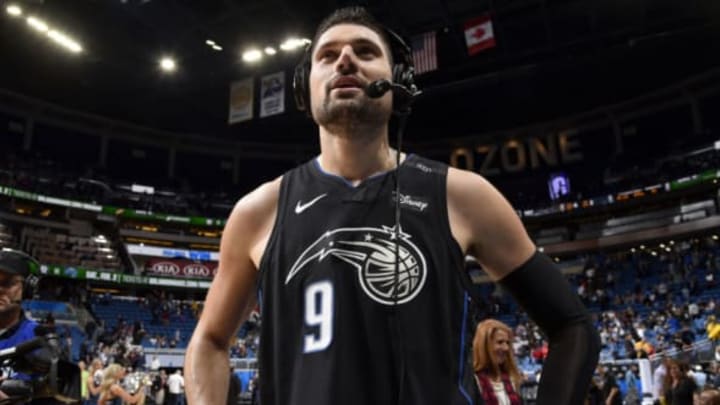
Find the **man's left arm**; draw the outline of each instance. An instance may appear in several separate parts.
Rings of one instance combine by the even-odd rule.
[[[508,291],[548,338],[550,351],[544,365],[538,393],[538,405],[571,405],[583,403],[598,357],[600,342],[588,312],[557,267],[547,256],[538,252],[515,211],[503,196],[488,182],[477,174],[450,168],[448,174],[448,213],[453,235],[464,250],[473,253],[490,277]]]

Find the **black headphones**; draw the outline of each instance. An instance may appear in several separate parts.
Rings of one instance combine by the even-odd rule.
[[[41,278],[36,274],[40,267],[39,261],[30,255],[24,252],[18,250],[6,248],[0,249],[0,267],[6,272],[23,276],[23,292],[22,299],[28,299],[33,298],[35,292]]]
[[[384,37],[388,40],[394,63],[392,69],[392,83],[405,87],[412,93],[418,92],[414,77],[414,66],[411,49],[403,39],[395,32],[383,26]],[[313,43],[306,45],[304,53],[300,62],[295,68],[293,80],[293,89],[296,105],[299,111],[304,111],[311,117],[310,99],[309,76],[311,68]],[[393,105],[393,111],[398,112],[403,106],[399,106],[394,100]]]

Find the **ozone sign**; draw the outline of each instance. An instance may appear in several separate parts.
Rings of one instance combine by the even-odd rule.
[[[584,157],[581,144],[576,130],[571,130],[540,137],[533,137],[522,140],[511,139],[499,144],[483,145],[456,148],[452,153],[450,159],[450,164],[455,167],[475,171],[486,176],[523,172],[529,169],[535,170],[542,166],[555,167],[582,161]]]

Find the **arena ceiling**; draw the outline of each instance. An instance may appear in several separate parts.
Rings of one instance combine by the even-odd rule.
[[[242,62],[239,53],[251,45],[278,44],[291,35],[311,37],[314,25],[331,10],[347,4],[362,4],[406,38],[433,29],[438,35],[439,70],[418,77],[427,94],[418,101],[408,129],[410,143],[470,135],[553,119],[635,97],[720,65],[720,6],[716,0],[403,0],[352,2],[328,0],[284,0],[3,0],[0,22],[0,89],[79,110],[159,129],[255,142],[303,142],[314,138],[313,126],[295,107],[287,93],[286,114],[229,126],[227,120],[229,85],[232,81],[284,70],[288,78],[299,55],[281,53],[252,67]],[[84,48],[80,54],[67,53],[4,11],[11,4],[18,4],[26,14],[39,16],[77,38]],[[488,12],[493,16],[498,47],[474,56],[468,56],[463,34],[463,22]],[[156,66],[160,55],[174,55],[180,66],[174,75],[163,75]],[[205,43],[210,38],[224,49],[218,53]]]

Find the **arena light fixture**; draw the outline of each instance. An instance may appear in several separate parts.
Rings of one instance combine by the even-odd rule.
[[[74,53],[80,53],[83,49],[81,45],[71,38],[65,34],[61,32],[54,30],[50,30],[46,33],[52,40]]]
[[[10,15],[14,17],[18,17],[22,15],[22,10],[19,6],[14,4],[11,4],[6,7],[6,12]]]
[[[270,55],[275,55],[277,52],[275,48],[269,46],[264,49],[265,54]]]
[[[636,251],[636,249],[634,248],[632,248],[630,249],[631,253],[635,253]]]
[[[719,238],[717,234],[713,234],[712,237],[713,240],[717,241]]]
[[[206,44],[214,50],[217,51],[222,51],[223,49],[220,45],[213,40],[211,39],[207,39],[205,42]]]
[[[26,20],[28,24],[29,25],[34,29],[38,31],[43,33],[48,32],[49,28],[47,24],[42,20],[38,18],[32,16],[28,16]]]
[[[279,46],[284,51],[292,51],[310,44],[310,40],[306,38],[289,38]]]
[[[244,52],[243,51],[242,57],[243,61],[250,63],[254,63],[260,61],[262,58],[262,53],[260,50],[256,49],[251,49]]]
[[[174,59],[170,57],[162,57],[159,63],[161,70],[165,71],[166,72],[172,72],[176,70],[177,66],[177,65]]]

